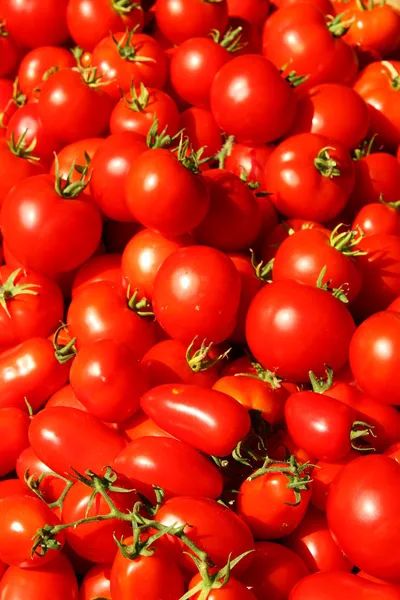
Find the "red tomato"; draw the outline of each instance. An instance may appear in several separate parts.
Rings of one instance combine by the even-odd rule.
[[[111,574],[111,568],[108,566],[100,565],[96,565],[88,571],[82,581],[80,589],[80,600],[92,600],[100,597],[104,600],[111,600],[110,582]]]
[[[400,236],[400,215],[397,208],[390,206],[390,204],[380,203],[373,203],[362,207],[355,217],[352,226],[353,229],[358,228],[367,236],[372,235],[382,234]]]
[[[315,222],[299,219],[290,219],[282,222],[275,226],[265,237],[261,250],[261,256],[263,261],[267,263],[276,256],[279,247],[288,237],[296,232],[306,229],[318,229],[326,232],[326,234],[331,234],[329,230]]]
[[[0,581],[0,597],[4,600],[16,600],[26,594],[30,598],[39,598],[42,600],[54,600],[55,594],[58,600],[78,600],[78,586],[73,568],[68,560],[63,554],[59,553],[51,562],[28,569],[11,566]]]
[[[20,58],[20,50],[14,39],[10,35],[3,21],[0,26],[0,57],[1,61],[0,72],[0,77],[6,77],[14,74]]]
[[[295,382],[308,382],[308,374],[311,369],[317,376],[323,375],[326,364],[330,365],[335,370],[340,368],[347,362],[349,344],[355,328],[351,315],[341,301],[335,298],[327,291],[299,284],[293,281],[283,281],[270,284],[260,290],[250,306],[247,318],[246,335],[251,352],[264,368],[276,371],[279,377],[283,377]]]
[[[61,69],[49,78],[42,87],[38,104],[40,117],[47,131],[61,140],[66,145],[86,138],[102,136],[108,129],[110,115],[113,107],[113,102],[103,87],[92,81],[96,76],[96,72],[91,69],[83,74],[78,71],[70,69]]]
[[[262,26],[268,15],[270,5],[269,0],[227,0],[228,10],[229,15],[233,17],[239,17],[245,21],[247,21],[258,27]]]
[[[297,445],[286,430],[282,429],[278,429],[267,441],[268,455],[271,459],[279,461],[286,461],[290,456],[294,456],[299,464],[310,463],[314,462],[315,458]]]
[[[345,41],[365,53],[370,53],[372,56],[385,57],[390,55],[400,47],[400,15],[397,9],[389,5],[370,4],[362,2],[358,4],[355,2],[349,6],[346,12],[346,17],[355,19],[344,37]]]
[[[153,308],[157,321],[170,336],[189,344],[196,337],[217,343],[226,340],[234,330],[240,298],[240,276],[232,261],[218,250],[209,247],[193,246],[178,250],[165,259],[158,271],[154,281],[153,292]]]
[[[341,144],[349,150],[356,148],[361,141],[366,137],[369,126],[369,113],[367,105],[363,100],[352,88],[336,83],[326,83],[315,86],[299,99],[296,119],[291,134],[309,132],[325,136]],[[339,113],[341,118],[336,118]]]
[[[328,497],[327,513],[329,526],[334,538],[345,555],[361,569],[376,577],[394,581],[398,580],[400,555],[397,543],[399,532],[399,525],[396,500],[400,484],[400,465],[389,457],[378,455],[362,456],[347,464],[337,476],[331,486]]]
[[[22,495],[24,496],[28,495],[33,497],[37,497],[34,493],[29,490],[25,483],[23,483],[18,479],[6,479],[0,482],[0,499],[6,498],[10,496],[18,496]],[[3,566],[1,562],[0,571]]]
[[[176,600],[184,594],[184,578],[171,554],[158,541],[149,548],[155,552],[150,556],[141,555],[133,559],[126,558],[120,551],[113,562],[111,573],[111,598],[118,600],[161,600]],[[128,546],[133,543],[133,538],[126,538],[123,544]]]
[[[41,408],[47,399],[66,383],[70,367],[69,362],[59,361],[60,355],[55,353],[52,341],[42,338],[31,338],[0,354],[0,408],[14,407],[26,410],[25,398],[34,412]]]
[[[88,159],[92,159],[95,153],[103,141],[103,139],[98,137],[84,139],[74,142],[63,147],[57,154],[58,168],[58,173],[61,178],[66,181],[69,175],[71,183],[82,180],[82,175],[75,167],[75,165],[87,167],[87,173],[83,180],[89,182],[93,174],[93,170],[90,164],[88,164]],[[56,169],[57,163],[54,158],[50,171],[51,174],[56,175]],[[89,194],[89,186],[83,190],[83,194]]]
[[[150,437],[142,437],[131,442],[117,457],[114,463],[114,468],[120,473],[128,477],[133,483],[135,489],[153,502],[155,498],[153,486],[157,485],[163,489],[167,498],[175,496],[197,496],[217,499],[222,494],[222,476],[214,464],[188,444],[169,437],[152,436]]]
[[[333,462],[321,461],[317,461],[316,465],[313,469],[311,474],[313,482],[312,487],[312,497],[311,501],[314,507],[320,511],[325,512],[330,487],[335,478],[347,464],[359,456],[356,452],[351,451],[347,456],[339,460]]]
[[[245,178],[247,182],[252,182],[260,184],[261,191],[265,191],[265,182],[264,169],[274,147],[265,145],[261,146],[256,146],[234,143],[225,161],[225,168],[239,176]],[[274,227],[277,223],[277,218],[273,225]]]
[[[350,155],[344,146],[324,136],[310,133],[305,133],[289,137],[278,146],[271,155],[266,165],[265,174],[266,187],[271,194],[270,199],[278,211],[288,217],[326,222],[334,218],[345,206],[354,185],[354,168]]]
[[[24,138],[6,143],[1,140],[1,132],[0,134],[0,207],[8,193],[14,186],[17,182],[32,176],[44,173],[44,166],[33,158],[33,153],[27,151],[24,147]]]
[[[186,496],[188,497],[176,497],[169,500],[161,507],[156,516],[156,520],[166,526],[191,524],[185,528],[185,534],[202,550],[206,552],[217,568],[221,568],[226,565],[229,557],[233,560],[245,552],[254,549],[254,540],[248,527],[232,510],[214,500]],[[182,552],[183,548],[187,553],[188,549],[177,537],[167,536],[167,547],[172,550],[184,572],[192,575],[197,572],[195,564],[189,556]],[[245,572],[252,560],[252,552],[239,562],[232,570],[236,577]]]
[[[83,287],[98,281],[108,281],[115,284],[120,284],[122,280],[121,263],[121,254],[103,254],[105,255],[94,256],[82,265],[76,273],[73,282],[72,291],[72,295],[77,294]]]
[[[128,348],[110,339],[103,339],[84,344],[73,361],[70,373],[70,383],[77,398],[87,409],[93,415],[106,422],[122,422],[129,418],[139,407],[140,398],[147,388],[146,378]]]
[[[13,114],[16,112],[19,106],[24,104],[26,99],[18,90],[17,83],[5,78],[0,78],[0,139],[4,137],[8,123]]]
[[[24,484],[26,491],[28,491],[25,481],[26,476],[33,476],[36,482],[43,473],[50,474],[44,478],[39,486],[40,493],[43,495],[43,499],[48,503],[56,502],[60,497],[64,490],[66,485],[66,481],[55,476],[50,475],[51,469],[38,458],[32,448],[29,446],[24,449],[17,459],[15,467],[20,482]]]
[[[195,107],[191,107],[180,113],[180,128],[185,130],[185,133],[189,138],[195,152],[201,149],[199,148],[204,148],[202,158],[209,158],[215,155],[220,150],[222,143],[221,131],[210,111],[203,108]]]
[[[131,440],[135,440],[139,438],[150,436],[172,437],[155,424],[152,420],[147,417],[143,411],[140,410],[135,413],[131,419],[120,425],[120,429],[124,432],[125,436]]]
[[[0,410],[0,477],[7,475],[15,470],[16,461],[23,450],[29,446],[28,435],[28,431],[30,419],[27,413],[17,408],[4,408]]]
[[[35,416],[31,424],[29,432],[29,439],[33,450],[41,460],[53,470],[62,475],[70,473],[72,468],[83,474],[89,469],[99,474],[106,465],[110,465],[118,454],[125,446],[125,440],[95,417],[83,411],[67,407],[55,407],[45,409]],[[77,432],[85,432],[81,435],[77,435]]]
[[[250,428],[250,419],[246,410],[241,404],[226,394],[194,385],[174,384],[166,384],[152,389],[141,397],[141,407],[148,416],[158,425],[172,435],[208,454],[223,457],[231,453],[239,441],[245,437]]]
[[[235,58],[223,66],[214,79],[211,89],[210,101],[213,115],[221,129],[234,136],[238,142],[253,145],[260,145],[277,139],[283,136],[291,127],[295,117],[296,107],[296,97],[289,84],[281,78],[279,71],[270,61],[259,55],[246,55]],[[274,94],[270,93],[273,88]]]
[[[326,516],[321,512],[310,505],[304,518],[300,524],[290,536],[284,538],[285,545],[295,552],[305,563],[310,573],[319,572],[335,572],[339,571],[350,572],[354,565],[347,559],[339,547],[335,542],[329,530]]]
[[[224,32],[228,22],[228,9],[226,0],[220,0],[217,2],[204,2],[201,0],[179,0],[175,2],[172,0],[158,0],[155,8],[157,24],[162,33],[167,39],[175,44],[179,44],[188,39],[201,36],[206,36],[213,30]]]
[[[143,356],[156,342],[154,323],[146,317],[142,317],[129,307],[127,296],[122,287],[107,281],[97,281],[80,289],[74,296],[69,308],[67,319],[71,336],[76,337],[78,348],[90,342],[111,339],[115,342],[128,346],[133,358],[140,360]]]
[[[309,574],[306,565],[298,555],[281,545],[273,542],[257,542],[255,545],[255,551],[252,555],[252,564],[239,579],[255,594],[257,598],[268,598],[268,600],[287,600],[289,594],[294,585]]]
[[[56,526],[61,523],[52,510],[40,499],[27,496],[10,496],[0,500],[0,559],[7,564],[22,567],[34,567],[40,565],[44,565],[54,559],[57,555],[57,550],[49,549],[45,554],[39,545],[33,556],[31,553],[37,530],[47,525]],[[65,541],[64,532],[59,532],[54,539],[59,542],[61,549]]]
[[[144,18],[144,14],[140,4],[132,0],[124,3],[107,0],[69,0],[67,11],[67,21],[70,34],[76,44],[88,51],[92,51],[99,42],[110,34],[137,27],[137,32],[143,28]]]
[[[41,45],[26,54],[19,65],[18,74],[18,80],[21,91],[27,96],[34,99],[36,89],[41,87],[49,74],[61,68],[73,68],[76,64],[75,58],[71,52],[65,48],[54,46],[43,46]]]
[[[290,596],[290,600],[335,600],[339,597],[351,600],[400,600],[400,589],[396,586],[383,586],[363,580],[356,576],[349,573],[334,573],[319,573],[313,574],[299,582],[293,590]]]
[[[53,394],[46,404],[47,408],[59,406],[64,406],[78,409],[87,412],[86,408],[79,402],[74,393],[71,385],[70,384],[63,387]]]
[[[61,45],[67,42],[69,38],[66,20],[66,9],[68,0],[3,0],[0,3],[0,14],[7,24],[7,29],[15,41],[23,47],[28,48],[34,48],[44,46],[56,46]]]
[[[246,587],[233,577],[231,575],[228,581],[221,586],[220,588],[218,584],[224,582],[224,577],[217,579],[215,588],[212,588],[207,595],[208,600],[257,600],[256,596]],[[202,575],[199,573],[190,581],[189,590],[191,590],[197,586],[202,580]],[[201,591],[200,591],[191,596],[193,599],[198,600],[201,598]]]
[[[234,330],[230,337],[230,340],[237,343],[245,343],[245,323],[249,307],[253,299],[261,287],[262,286],[262,282],[256,275],[251,259],[244,254],[238,253],[231,253],[229,256],[239,273],[241,280],[241,290],[239,306],[236,321],[236,325]]]

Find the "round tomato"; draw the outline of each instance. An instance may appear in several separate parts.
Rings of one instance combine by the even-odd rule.
[[[24,135],[17,140],[6,142],[0,139],[0,208],[8,193],[18,182],[29,177],[44,173],[45,169],[40,161],[36,161],[32,152],[25,148],[24,139]]]
[[[270,4],[269,0],[227,0],[229,15],[233,17],[239,17],[245,21],[247,21],[258,27],[262,26],[268,15]]]
[[[202,158],[209,158],[215,156],[222,146],[222,140],[221,131],[212,114],[211,111],[198,107],[191,107],[181,112],[179,124],[180,128],[185,130],[184,132],[189,138],[195,152],[203,148]],[[208,165],[206,163],[200,167],[204,168]]]
[[[353,18],[353,22],[344,37],[345,41],[364,53],[370,53],[373,57],[378,56],[387,57],[397,50],[400,45],[400,15],[394,7],[389,5],[369,4],[367,2],[361,1],[360,3],[352,2],[346,12],[346,18]]]
[[[157,24],[163,35],[171,42],[175,44],[179,44],[188,39],[201,36],[206,36],[213,30],[224,32],[228,22],[228,9],[226,0],[220,0],[213,2],[206,0],[158,0],[156,6],[156,18]]]
[[[314,507],[320,511],[325,512],[330,487],[335,478],[347,464],[359,456],[356,452],[352,451],[345,457],[336,461],[317,461],[316,464],[311,473],[313,482],[312,487],[312,497],[311,501]]]
[[[61,45],[67,42],[69,38],[69,34],[66,21],[66,11],[68,0],[5,0],[0,3],[0,12],[7,25],[7,29],[15,41],[23,47],[28,48],[35,48],[45,46],[56,46]]]
[[[366,236],[382,234],[400,236],[400,214],[397,208],[383,202],[381,203],[377,203],[369,204],[361,208],[355,217],[352,226],[353,229],[357,228],[361,230]]]
[[[110,582],[111,574],[111,570],[110,566],[96,565],[89,570],[84,577],[80,589],[80,600],[92,600],[100,597],[104,600],[111,600]]]
[[[25,477],[32,477],[36,482],[43,474],[47,474],[40,483],[39,490],[43,497],[46,503],[50,503],[58,501],[66,486],[66,481],[51,474],[51,469],[38,458],[30,446],[24,449],[17,459],[15,467],[20,482],[24,484],[26,491]]]
[[[121,254],[103,254],[105,255],[94,256],[83,264],[76,273],[73,281],[72,290],[72,295],[77,294],[83,287],[98,281],[108,281],[117,285],[121,283],[122,279],[121,264]]]
[[[6,77],[14,74],[20,58],[20,50],[14,39],[10,35],[3,21],[0,25],[0,57],[1,61],[0,72],[0,77]]]
[[[36,90],[42,86],[44,81],[49,74],[61,68],[73,68],[76,64],[73,54],[65,48],[54,46],[40,46],[27,53],[19,64],[18,75],[18,80],[20,88],[23,94],[33,99],[36,97]]]
[[[217,578],[214,585],[211,588],[207,596],[208,600],[257,600],[256,596],[245,586],[232,576],[230,576],[226,583],[223,575],[221,578]],[[197,586],[203,581],[201,573],[199,573],[190,581],[189,590],[193,590]],[[195,600],[199,600],[201,597],[201,591],[200,591],[191,596]],[[207,585],[203,584],[202,589],[208,589]]]
[[[82,173],[78,172],[82,169],[76,169],[75,166],[86,167],[87,171],[82,181],[89,182],[93,174],[93,170],[90,163],[95,153],[103,141],[103,139],[98,137],[84,139],[74,142],[63,147],[57,154],[57,159],[54,159],[50,171],[55,177],[57,171],[60,178],[66,181],[69,177],[71,182],[76,182],[82,180]],[[88,195],[90,189],[88,185],[82,192]]]

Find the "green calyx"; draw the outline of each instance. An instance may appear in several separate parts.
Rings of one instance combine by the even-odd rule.
[[[243,29],[240,25],[239,27],[235,28],[230,27],[223,36],[219,30],[213,29],[210,34],[214,42],[220,45],[228,51],[228,52],[233,53],[237,52],[245,48],[248,44],[247,42],[241,43]]]
[[[154,313],[151,306],[150,302],[146,298],[138,299],[138,289],[133,290],[135,291],[131,295],[131,288],[132,287],[128,286],[127,295],[128,303],[128,307],[140,317],[154,317]]]
[[[334,37],[341,37],[346,34],[349,29],[354,22],[356,17],[351,17],[350,19],[344,20],[343,19],[345,16],[347,11],[346,11],[334,17],[332,16],[328,16],[327,21],[327,25],[328,29]]]
[[[167,125],[161,133],[158,132],[159,124],[156,114],[154,114],[153,122],[150,128],[146,137],[146,143],[148,147],[152,149],[163,148],[169,148],[173,142],[180,138],[182,131],[180,131],[176,134],[174,136],[170,136],[167,132],[168,127]]]
[[[31,143],[27,146],[25,141],[28,130],[27,128],[18,139],[16,142],[14,132],[12,132],[10,141],[6,142],[11,152],[16,156],[27,159],[31,161],[38,161],[41,159],[32,154],[36,146],[37,142],[36,138],[33,139]]]
[[[131,98],[129,101],[125,94],[124,96],[124,100],[127,106],[132,110],[138,112],[142,112],[147,107],[150,97],[150,95],[146,87],[142,81],[140,85],[139,95],[133,82],[131,88]],[[157,128],[158,130],[158,123]],[[154,120],[153,123],[154,126]]]
[[[394,209],[397,210],[400,208],[400,200],[393,202],[388,202],[384,201],[383,196],[383,194],[380,194],[379,199],[379,203]]]
[[[58,341],[59,336],[62,330],[67,328],[67,324],[62,323],[55,333],[53,337],[53,345],[55,352],[55,357],[60,364],[64,364],[76,356],[77,353],[75,343],[76,345],[76,338],[71,339],[69,343],[65,345],[60,344]]]
[[[127,33],[122,37],[120,41],[117,41],[113,34],[111,36],[116,46],[118,51],[121,58],[130,62],[148,62],[154,63],[156,62],[154,58],[143,56],[138,56],[137,51],[134,44],[132,43],[132,39],[138,28],[137,26]]]
[[[196,151],[194,151],[189,138],[181,133],[179,139],[179,145],[175,148],[171,149],[172,152],[176,152],[177,159],[184,167],[193,173],[196,174],[200,173],[200,166],[205,163],[210,161],[212,158],[207,158],[203,159],[201,158],[205,148],[203,147]]]
[[[89,87],[93,88],[97,88],[110,85],[112,82],[111,80],[107,80],[103,81],[103,76],[98,74],[98,67],[88,67],[80,69],[81,74],[84,81]]]
[[[360,229],[348,230],[339,233],[339,230],[345,226],[341,223],[335,227],[330,236],[329,242],[332,247],[346,256],[353,257],[366,255],[368,252],[358,250],[357,247],[364,237],[364,233]]]
[[[35,291],[41,285],[29,283],[17,285],[16,280],[23,271],[21,267],[12,272],[4,284],[0,286],[0,305],[11,319],[11,315],[8,309],[7,302],[21,295],[39,295],[39,292]]]
[[[229,353],[231,352],[231,348],[214,358],[209,358],[209,353],[213,345],[213,341],[206,345],[206,340],[203,340],[199,349],[194,351],[194,347],[197,339],[197,335],[187,348],[186,355],[186,361],[190,369],[195,373],[205,371],[214,366],[220,361],[228,357]]]
[[[231,155],[232,150],[235,139],[234,136],[228,136],[225,141],[219,152],[213,158],[218,161],[218,169],[224,169],[225,165],[226,158]]]
[[[400,90],[400,75],[396,68],[394,66],[390,61],[382,61],[382,65],[386,67],[386,73],[390,80],[391,86],[393,90],[398,91]]]
[[[323,147],[319,152],[317,156],[314,160],[314,165],[316,169],[320,172],[322,176],[329,178],[337,177],[341,175],[341,172],[336,161],[329,155],[329,151],[334,149],[331,147]]]
[[[264,283],[272,283],[272,272],[275,258],[273,258],[265,264],[264,261],[257,262],[254,251],[250,248],[251,259],[251,263],[253,267],[255,274],[258,279]]]
[[[375,451],[375,448],[369,447],[371,446],[360,445],[356,443],[356,440],[367,437],[368,436],[377,437],[373,430],[374,430],[374,426],[372,426],[365,422],[361,421],[354,421],[351,430],[350,435],[351,445],[353,449],[362,452],[371,451]]]
[[[248,173],[246,169],[242,167],[241,170],[240,178],[249,188],[254,193],[256,197],[264,197],[270,195],[271,195],[271,193],[266,191],[262,191],[258,188],[262,187],[258,181],[248,180]]]
[[[297,72],[294,70],[289,71],[288,75],[284,75],[285,71],[289,68],[291,62],[287,62],[280,70],[280,73],[289,84],[294,88],[298,87],[303,84],[309,79],[310,75],[297,75]]]
[[[363,141],[358,148],[355,149],[353,155],[353,160],[359,160],[369,155],[372,151],[377,135],[378,134],[374,134],[368,141],[368,139]]]
[[[288,480],[287,488],[293,490],[295,501],[292,503],[284,503],[294,507],[301,503],[301,491],[307,491],[311,482],[311,477],[304,472],[314,466],[307,462],[308,463],[299,464],[294,456],[291,456],[285,466],[281,461],[275,461],[269,458],[266,459],[263,466],[252,474],[248,479],[251,481],[268,474],[280,473],[286,476]]]
[[[0,37],[8,37],[9,35],[8,31],[7,31],[5,22],[0,22]]]
[[[55,190],[59,196],[65,199],[75,199],[82,193],[89,183],[90,179],[88,175],[90,164],[90,156],[85,152],[85,165],[77,165],[73,162],[65,180],[60,174],[59,163],[57,155],[55,153]],[[78,181],[71,181],[75,171],[79,173],[81,177]]]
[[[321,394],[327,391],[332,387],[333,383],[333,369],[325,364],[326,371],[325,369],[325,377],[318,378],[312,371],[309,371],[309,377],[311,384],[313,392]]]
[[[129,0],[112,0],[112,8],[119,14],[123,16],[128,15],[134,10],[142,10],[140,3],[136,3]]]
[[[332,281],[330,280],[324,282],[325,274],[326,276],[327,266],[323,266],[316,282],[316,286],[320,289],[330,292],[332,296],[347,304],[349,301],[347,297],[348,291],[348,284],[344,283],[337,288],[332,288],[331,285]]]

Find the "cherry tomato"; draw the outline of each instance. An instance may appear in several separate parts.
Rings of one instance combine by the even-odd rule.
[[[54,46],[43,46],[41,45],[26,54],[19,65],[18,74],[18,80],[21,91],[27,96],[31,98],[35,98],[35,90],[43,85],[43,82],[50,73],[61,68],[73,68],[76,64],[73,54],[65,48]]]
[[[345,41],[365,53],[371,53],[372,56],[385,57],[390,55],[400,47],[400,15],[396,9],[389,5],[370,4],[362,2],[358,4],[355,2],[350,4],[345,17],[355,19],[344,37]]]
[[[0,5],[1,15],[7,24],[7,29],[15,41],[23,47],[28,48],[35,48],[43,46],[57,46],[65,43],[69,40],[69,35],[66,20],[66,11],[68,0],[4,0]]]
[[[389,204],[381,203],[373,203],[362,207],[355,217],[353,222],[352,229],[359,228],[366,236],[382,234],[400,236],[400,215],[397,209]]]
[[[156,6],[156,18],[157,24],[162,33],[167,39],[175,44],[179,44],[188,39],[201,36],[206,36],[213,30],[224,32],[228,21],[228,9],[226,0],[221,0],[217,2],[209,2],[201,0],[179,0],[175,2],[172,0],[158,0]]]

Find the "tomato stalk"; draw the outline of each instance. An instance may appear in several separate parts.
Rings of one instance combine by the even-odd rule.
[[[224,48],[231,53],[237,52],[245,48],[248,44],[247,42],[243,43],[241,41],[243,29],[240,25],[239,27],[235,28],[230,27],[223,36],[219,30],[213,29],[210,34],[214,42],[220,45]]]
[[[182,134],[183,130],[179,131],[178,133],[173,136],[168,135],[167,132],[168,126],[166,126],[162,132],[158,133],[159,122],[155,114],[150,128],[146,137],[146,143],[148,147],[152,149],[161,148],[167,148],[171,145],[173,141],[177,140]]]
[[[74,199],[86,188],[89,182],[89,178],[87,176],[90,163],[90,158],[85,152],[85,160],[86,162],[84,166],[80,165],[75,165],[75,160],[72,164],[65,180],[60,175],[59,163],[57,155],[55,153],[55,190],[59,196],[65,199]],[[72,178],[75,170],[81,175],[80,180],[73,182]]]
[[[354,16],[347,20],[343,20],[343,18],[346,14],[346,11],[334,17],[332,16],[328,16],[327,21],[327,25],[328,29],[334,37],[341,37],[346,34],[348,30],[351,26],[355,20]]]
[[[231,155],[232,150],[235,139],[234,136],[229,136],[223,145],[220,150],[215,156],[215,160],[218,160],[218,168],[220,169],[224,169],[225,165],[225,161],[227,157]]]
[[[282,473],[287,477],[288,481],[287,487],[293,490],[295,498],[295,503],[284,503],[293,506],[297,506],[301,501],[301,491],[307,491],[312,480],[308,474],[303,475],[306,470],[314,466],[307,462],[300,465],[296,460],[295,456],[291,456],[287,465],[283,467],[281,461],[276,461],[269,458],[266,459],[264,465],[250,476],[249,479],[251,481],[268,473]],[[274,464],[279,464],[279,466],[274,466]]]
[[[284,74],[290,65],[290,61],[284,65],[280,70],[281,75],[283,75],[285,80],[294,88],[298,87],[303,84],[309,79],[309,75],[297,75],[297,72],[295,70],[291,70],[286,76]]]
[[[213,345],[213,341],[207,345],[205,340],[203,340],[199,349],[193,352],[197,337],[197,335],[189,345],[186,352],[186,360],[189,367],[194,373],[205,371],[212,367],[220,361],[228,357],[229,353],[231,352],[231,348],[214,358],[209,358],[209,353]]]
[[[151,305],[145,297],[139,300],[137,299],[138,293],[138,289],[134,290],[133,294],[131,296],[131,289],[128,285],[127,295],[129,308],[135,312],[138,316],[143,317],[154,317],[154,313],[151,309]]]
[[[273,279],[271,279],[274,261],[274,258],[273,258],[265,264],[262,260],[257,263],[254,252],[251,248],[250,250],[251,258],[251,263],[255,273],[256,277],[261,281],[265,283],[271,283]]]
[[[190,142],[189,138],[181,133],[179,141],[178,147],[171,149],[172,152],[176,152],[178,161],[186,168],[193,173],[196,174],[200,173],[200,165],[210,161],[213,157],[202,159],[201,158],[205,148],[203,147],[195,152]]]
[[[323,378],[323,377],[319,378],[311,371],[309,371],[309,376],[313,392],[322,394],[327,391],[332,387],[333,383],[333,370],[330,366],[326,366],[325,375],[327,377]]]
[[[388,202],[384,201],[383,196],[383,194],[381,193],[378,200],[379,200],[379,203],[384,204],[382,205],[388,206],[397,210],[400,208],[400,200],[393,202]]]
[[[122,15],[126,15],[130,14],[134,10],[142,10],[141,5],[130,0],[112,0],[112,7],[118,14]]]
[[[255,194],[256,197],[264,197],[270,195],[271,195],[271,193],[266,191],[258,191],[261,185],[258,181],[248,180],[248,174],[247,170],[243,167],[241,167],[241,171],[240,178]]]
[[[355,160],[359,160],[364,157],[369,155],[372,151],[373,145],[376,139],[377,135],[378,134],[376,134],[372,136],[370,140],[365,140],[361,143],[360,147],[354,150],[354,155],[353,159]]]
[[[54,472],[45,472],[41,474],[37,479],[35,474],[30,475],[28,469],[24,474],[24,480],[29,489],[35,493],[41,500],[45,501],[42,493],[40,487],[43,481],[48,477],[54,477],[59,479],[65,482],[65,487],[63,491],[57,500],[47,505],[52,509],[58,508],[61,509],[66,496],[74,483],[74,482]]]
[[[19,88],[19,80],[17,76],[13,83],[13,93],[12,97],[7,104],[4,111],[0,112],[0,128],[6,129],[7,125],[3,122],[9,108],[14,104],[18,107],[21,107],[25,105],[27,101],[27,96],[23,94]]]
[[[33,288],[38,288],[41,286],[38,284],[34,284],[30,283],[24,284],[19,285],[15,283],[17,278],[23,270],[21,267],[12,272],[4,284],[0,286],[0,304],[3,308],[9,318],[11,318],[11,315],[8,309],[7,302],[12,299],[19,295],[38,295],[38,292]]]
[[[396,91],[400,90],[400,75],[396,68],[395,68],[393,64],[388,61],[382,61],[382,65],[386,67],[388,76],[391,81],[391,87]]]
[[[122,59],[132,62],[150,62],[154,63],[156,62],[154,58],[143,56],[137,56],[137,52],[135,46],[131,45],[132,37],[136,32],[139,26],[137,26],[130,31],[126,33],[120,41],[117,41],[112,34],[112,38]]]
[[[355,443],[355,440],[371,435],[372,437],[376,437],[373,431],[374,427],[365,422],[361,421],[354,421],[351,430],[350,435],[351,445],[353,449],[361,452],[370,451],[375,451],[375,448],[367,446],[361,446]]]
[[[27,159],[31,161],[38,161],[41,159],[32,154],[36,146],[37,142],[36,138],[33,139],[31,143],[27,148],[25,140],[28,130],[27,128],[16,141],[14,132],[11,133],[11,139],[7,143],[8,146],[11,152],[16,156]]]
[[[360,243],[364,236],[363,232],[360,229],[350,230],[338,233],[343,224],[341,223],[335,227],[330,236],[330,245],[337,250],[346,256],[350,256],[353,257],[366,255],[367,252],[359,250],[355,247]]]
[[[140,84],[140,91],[139,96],[136,90],[134,83],[132,84],[131,89],[131,100],[128,100],[124,93],[124,100],[127,106],[131,109],[137,112],[142,112],[147,106],[149,101],[150,95],[146,87],[142,81]]]
[[[72,338],[67,344],[63,345],[58,342],[58,338],[61,331],[67,327],[64,323],[55,331],[53,338],[53,344],[55,351],[55,356],[60,364],[64,364],[74,357],[77,353],[75,343],[76,345],[76,338]]]
[[[323,147],[319,152],[317,156],[314,160],[314,165],[317,169],[324,177],[331,178],[336,177],[341,175],[341,171],[338,167],[337,163],[330,155],[328,151],[334,149],[331,147]]]
[[[337,288],[332,288],[330,284],[331,284],[332,280],[328,280],[328,281],[324,283],[324,279],[326,274],[327,266],[325,265],[321,270],[321,271],[316,282],[316,286],[320,289],[330,292],[332,296],[338,299],[344,303],[348,303],[349,301],[347,296],[348,292],[348,284],[344,283]]]

